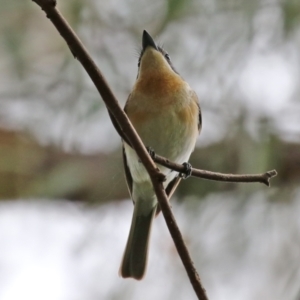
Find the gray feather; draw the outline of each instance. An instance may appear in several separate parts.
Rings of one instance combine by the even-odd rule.
[[[153,207],[148,208],[148,212],[145,212],[145,203],[147,207],[148,205],[147,201],[137,201],[134,207],[134,211],[129,235],[124,254],[120,269],[120,275],[125,278],[130,277],[134,278],[138,280],[142,279],[144,275],[146,268],[147,263],[148,251],[149,240],[152,222],[155,214],[157,205]]]

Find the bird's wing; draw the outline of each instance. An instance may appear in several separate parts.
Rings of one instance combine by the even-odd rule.
[[[131,174],[129,168],[127,164],[127,160],[125,151],[124,144],[122,149],[123,159],[123,163],[125,172],[125,176],[128,189],[130,193],[130,196],[132,196],[132,188],[133,182]]]
[[[198,107],[198,112],[199,110],[198,117],[198,129],[199,133],[200,133],[202,126],[202,119],[201,110],[198,97],[195,91],[192,91],[192,95],[191,96],[193,101],[195,101]]]

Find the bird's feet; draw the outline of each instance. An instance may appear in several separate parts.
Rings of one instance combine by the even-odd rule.
[[[184,178],[182,179],[186,179],[190,177],[192,173],[192,165],[190,163],[186,162],[182,164],[184,166],[185,170],[183,172],[179,173],[179,177]]]
[[[155,159],[156,154],[155,153],[154,149],[150,147],[146,147],[147,150],[152,159]]]

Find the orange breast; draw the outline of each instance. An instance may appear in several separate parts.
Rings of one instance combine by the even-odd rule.
[[[177,74],[170,74],[170,72],[166,72],[166,74],[159,72],[151,71],[153,72],[148,72],[139,78],[135,86],[135,91],[139,93],[147,95],[153,99],[157,105],[164,105],[175,99],[172,96],[176,94],[178,90],[182,88],[185,83]]]
[[[193,127],[194,125],[194,121],[195,119],[198,120],[198,112],[199,110],[196,102],[195,101],[191,101],[188,103],[190,104],[183,107],[179,110],[178,109],[177,115],[180,121],[185,124],[191,124]]]
[[[135,110],[131,110],[127,113],[130,120],[134,127],[137,128],[140,124],[145,123],[150,119],[151,119],[156,115],[154,114],[156,113],[143,110],[137,109]]]
[[[127,102],[125,109],[128,116],[135,128],[139,128],[142,126],[147,126],[149,121],[152,125],[155,120],[161,122],[161,116],[164,120],[171,110],[175,113],[180,123],[192,122],[195,118],[195,111],[198,111],[197,104],[190,100],[189,87],[183,79],[178,75],[174,73],[157,71],[147,72],[139,77]]]

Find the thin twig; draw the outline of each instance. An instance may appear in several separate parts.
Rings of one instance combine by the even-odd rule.
[[[98,90],[110,113],[112,114],[121,130],[124,132],[130,143],[138,155],[148,172],[153,184],[154,189],[168,227],[180,257],[182,261],[198,299],[204,300],[208,300],[205,290],[201,284],[199,276],[194,266],[175,219],[170,208],[166,194],[162,183],[165,177],[159,170],[154,163],[132,125],[113,94],[101,73],[76,35],[55,7],[57,1],[51,0],[32,0],[36,3],[45,11],[48,17],[68,44],[73,54],[81,63],[89,75]]]
[[[266,173],[258,174],[243,174],[239,175],[235,174],[227,174],[203,170],[192,168],[191,176],[197,177],[209,180],[221,181],[230,182],[244,183],[257,182],[263,183],[268,186],[270,186],[270,179],[278,174],[276,170],[267,171]],[[172,162],[165,158],[156,154],[153,159],[153,160],[158,163],[168,168],[181,173],[185,171],[185,166]]]

